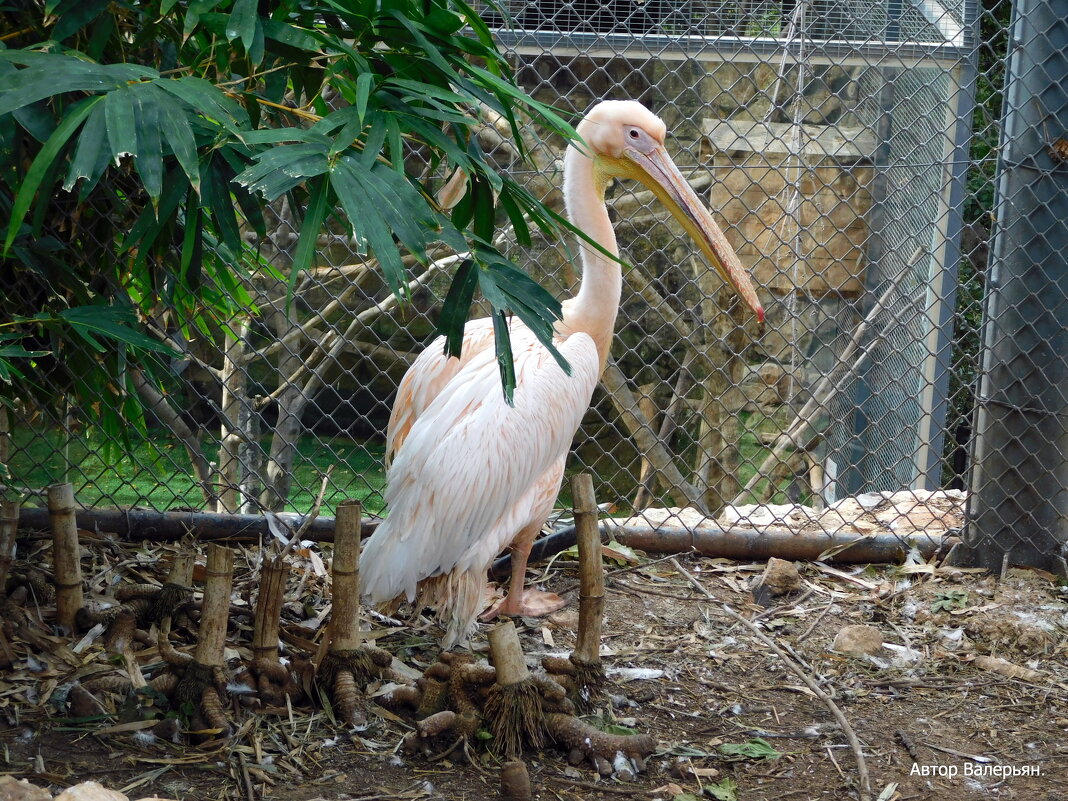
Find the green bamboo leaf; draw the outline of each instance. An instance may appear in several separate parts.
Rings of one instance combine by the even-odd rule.
[[[510,334],[507,316],[503,311],[496,311],[492,316],[494,331],[495,350],[497,357],[503,392],[506,402],[510,407],[514,402],[514,392],[516,384],[514,360],[511,349]]]
[[[270,18],[262,20],[262,29],[265,37],[293,48],[317,54],[322,52],[318,39],[307,30],[296,25]]]
[[[173,355],[174,349],[137,329],[137,319],[133,311],[116,307],[91,305],[71,308],[60,311],[57,316],[69,325],[95,347],[104,348],[96,337],[98,335],[144,350]]]
[[[353,107],[348,107],[330,115],[346,122],[334,137],[330,145],[328,156],[332,158],[351,147],[361,136],[365,127],[362,120]]]
[[[388,144],[387,158],[392,166],[394,174],[405,177],[405,154],[401,129],[395,115],[389,113],[386,117],[387,140]]]
[[[161,88],[186,103],[206,118],[219,124],[237,136],[250,127],[250,121],[247,112],[237,103],[208,81],[200,78],[186,76],[173,79],[160,79],[154,83]]]
[[[222,158],[203,163],[200,169],[202,192],[202,205],[210,210],[215,223],[215,231],[232,251],[239,252],[241,248],[240,234],[233,202],[228,187],[228,179],[231,174],[229,167]],[[220,170],[225,169],[225,174]]]
[[[188,178],[195,191],[199,194],[201,190],[199,158],[194,134],[187,115],[183,109],[178,108],[176,104],[164,102],[160,104],[163,114],[163,131],[171,150],[180,166]]]
[[[355,105],[360,126],[362,129],[366,115],[369,98],[374,79],[374,75],[370,72],[363,72],[357,77]]]
[[[498,201],[505,211],[514,231],[517,244],[523,247],[530,247],[532,242],[524,211],[519,207],[515,199],[510,192],[501,192],[498,196]]]
[[[186,197],[184,235],[179,270],[179,275],[184,284],[192,288],[198,288],[201,282],[201,269],[203,257],[203,216],[195,192],[191,188]]]
[[[478,284],[478,269],[472,258],[463,260],[454,275],[448,291],[442,305],[437,330],[445,339],[444,355],[460,357],[465,323],[468,318],[475,288]]]
[[[163,169],[163,156],[161,136],[161,105],[157,100],[157,96],[153,91],[164,94],[150,84],[144,84],[133,90],[137,146],[136,167],[153,206],[157,206],[162,191]]]
[[[311,188],[309,204],[301,228],[300,235],[291,268],[287,298],[291,297],[292,291],[298,275],[310,267],[317,248],[318,237],[326,216],[330,192],[330,182],[324,179],[314,182]]]
[[[133,92],[127,87],[106,94],[105,105],[106,124],[112,157],[117,165],[124,156],[137,156],[137,130],[135,122],[136,117]]]
[[[135,247],[138,251],[136,262],[143,264],[149,251],[172,220],[180,202],[188,187],[187,183],[178,179],[177,169],[170,171],[165,182],[158,208],[145,208],[123,239],[119,253],[126,253]]]
[[[247,53],[251,47],[255,34],[255,23],[258,18],[257,5],[257,0],[236,0],[226,24],[225,33],[227,40],[231,42],[235,39],[240,38]]]
[[[110,153],[106,131],[105,112],[104,106],[98,101],[94,106],[85,123],[79,136],[78,141],[66,180],[63,185],[64,191],[70,191],[80,179],[85,179],[81,192],[83,198],[90,192],[99,180],[110,161]]]
[[[60,43],[85,27],[99,16],[110,4],[111,0],[73,0],[73,2],[66,2],[57,12],[58,19],[51,32],[51,39]]]
[[[744,743],[723,743],[718,746],[720,752],[729,756],[739,756],[754,759],[776,759],[783,755],[765,739],[756,736]]]
[[[362,169],[350,156],[339,159],[331,172],[330,181],[341,202],[356,238],[378,261],[383,274],[392,291],[399,296],[406,297],[405,268],[389,226],[383,217],[383,213],[389,216],[390,222],[398,222],[395,211],[388,200],[382,197],[376,185],[369,180],[370,173]]]
[[[111,91],[137,80],[158,77],[158,73],[150,68],[127,64],[97,65],[67,56],[52,54],[37,54],[40,58],[27,58],[27,51],[0,51],[0,58],[22,63],[28,62],[32,65],[17,72],[6,84],[9,88],[0,94],[0,116],[36,102],[61,94],[78,91],[98,93]]]
[[[11,208],[11,215],[3,250],[3,256],[8,254],[22,223],[43,180],[50,171],[61,150],[65,147],[70,138],[102,98],[93,96],[76,103],[69,111],[46,142],[42,146],[22,181]]]
[[[316,130],[301,128],[286,127],[282,128],[259,129],[240,133],[238,138],[243,142],[250,145],[290,143],[302,143],[328,145],[331,141],[330,137]]]
[[[266,171],[261,170],[257,173],[253,173],[251,168],[235,179],[241,185],[246,187],[249,191],[260,194],[270,201],[278,198],[311,179],[325,173],[329,168],[329,163],[324,152],[314,152],[297,158],[285,165]],[[247,177],[253,174],[259,175],[253,180]]]
[[[570,376],[571,370],[570,366],[552,342],[554,319],[559,319],[559,313],[555,318],[528,306],[516,295],[516,284],[537,286],[530,277],[520,271],[510,272],[500,268],[508,264],[502,257],[491,253],[483,268],[479,272],[479,286],[483,295],[492,305],[496,313],[502,314],[510,310],[534,333],[537,338],[547,349],[564,372]],[[486,257],[486,252],[480,250],[479,257]]]
[[[386,115],[380,114],[374,116],[370,128],[367,133],[361,150],[357,157],[360,171],[370,171],[380,155],[385,143],[387,135]]]

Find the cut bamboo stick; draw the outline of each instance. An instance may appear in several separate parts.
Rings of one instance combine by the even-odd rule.
[[[12,564],[19,516],[19,501],[3,500],[0,504],[0,597],[4,596],[4,590],[8,573]]]
[[[47,500],[53,532],[53,564],[56,593],[56,623],[69,631],[74,631],[77,612],[83,605],[82,582],[78,536],[75,514],[75,498],[72,484],[65,483],[49,486],[47,494]]]
[[[195,555],[189,551],[183,551],[175,555],[173,563],[169,572],[167,582],[173,584],[185,587],[191,587],[193,582]]]
[[[224,664],[224,655],[230,604],[234,554],[229,548],[210,543],[207,548],[207,565],[199,640],[195,653],[195,661],[203,666],[218,667]]]
[[[509,620],[501,623],[489,630],[488,637],[493,665],[496,671],[496,683],[502,686],[516,685],[530,677],[516,629],[513,622]]]
[[[332,580],[332,598],[330,651],[336,653],[356,650],[361,645],[359,593],[359,558],[362,505],[356,500],[347,500],[337,507],[336,515],[334,556],[331,570]]]
[[[598,511],[591,475],[584,473],[573,477],[572,489],[580,574],[579,617],[576,645],[573,652],[574,658],[584,663],[592,665],[600,662],[600,644],[602,628],[604,597],[604,575],[601,542],[598,520]]]
[[[255,614],[252,648],[253,660],[265,659],[276,663],[278,659],[278,635],[281,609],[284,601],[285,585],[289,570],[288,564],[279,556],[263,561],[260,570],[259,591]]]
[[[519,758],[525,742],[539,748],[543,742],[544,724],[542,698],[526,665],[521,645],[513,622],[508,620],[492,628],[488,633],[492,661],[496,672],[496,682],[489,690],[484,708],[484,715],[493,738],[491,745],[493,750],[511,759]]]

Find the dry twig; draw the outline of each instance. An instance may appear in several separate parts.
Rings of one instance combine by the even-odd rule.
[[[824,704],[842,728],[852,750],[857,763],[860,801],[869,801],[871,794],[870,780],[861,744],[845,715],[824,690],[792,659],[781,648],[756,626],[738,613],[728,605],[724,604],[723,609],[727,614],[746,627],[763,643],[777,655],[786,667],[798,677]]]

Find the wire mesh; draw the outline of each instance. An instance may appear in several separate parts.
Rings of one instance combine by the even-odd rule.
[[[626,269],[625,290],[608,370],[574,443],[567,470],[595,473],[599,499],[631,524],[690,525],[697,519],[770,531],[892,535],[906,546],[915,532],[956,533],[963,524],[965,472],[980,360],[978,337],[998,122],[1007,5],[873,0],[739,3],[511,0],[502,13],[486,10],[526,89],[538,98],[579,114],[603,97],[631,97],[644,101],[668,122],[671,150],[760,284],[769,324],[760,331],[649,193],[625,185],[609,193]],[[429,268],[413,267],[409,303],[399,303],[342,229],[321,235],[316,268],[298,277],[291,304],[287,284],[262,266],[287,274],[298,236],[293,212],[283,204],[273,208],[269,236],[244,235],[260,264],[247,281],[256,306],[217,330],[195,332],[186,339],[172,320],[163,325],[181,351],[163,395],[141,386],[149,433],[108,440],[96,423],[100,410],[74,406],[61,382],[51,386],[56,403],[25,402],[8,413],[3,443],[10,484],[32,493],[55,481],[72,480],[81,504],[256,511],[266,508],[307,511],[322,491],[325,514],[343,497],[361,498],[370,512],[383,514],[384,436],[397,384],[416,354],[430,343],[455,257],[443,250]],[[487,122],[482,143],[499,162],[559,209],[562,146],[525,130],[535,165],[523,165],[509,136]],[[569,244],[542,242],[511,254],[559,297],[567,297],[580,281]]]

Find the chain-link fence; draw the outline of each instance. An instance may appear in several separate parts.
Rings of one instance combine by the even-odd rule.
[[[770,536],[781,532],[939,538],[963,527],[973,412],[979,392],[979,332],[991,223],[1008,5],[935,0],[741,3],[516,0],[486,12],[526,89],[540,99],[581,114],[600,98],[640,99],[668,122],[669,148],[721,223],[760,287],[769,320],[760,330],[649,193],[619,186],[609,199],[627,268],[615,342],[603,380],[574,444],[567,471],[592,471],[600,500],[631,526],[673,527],[704,519]],[[8,416],[2,440],[12,486],[31,491],[68,479],[85,506],[307,511],[324,490],[324,514],[342,497],[359,497],[371,513],[383,513],[384,435],[396,386],[416,354],[429,342],[455,259],[444,250],[426,269],[414,264],[410,303],[398,303],[373,265],[364,264],[344,233],[321,237],[317,266],[299,277],[291,297],[285,279],[298,238],[293,210],[276,205],[266,239],[245,234],[268,269],[251,270],[247,283],[256,310],[232,319],[228,330],[185,331],[162,310],[159,323],[185,357],[175,360],[166,395],[133,373],[152,435],[116,443],[95,425],[99,409],[25,404]],[[523,166],[509,132],[487,121],[481,144],[558,209],[562,144],[524,131],[536,169]],[[570,244],[543,243],[510,253],[560,298],[573,293],[578,281]],[[1065,112],[1047,108],[1026,121],[1029,137],[1046,140],[1041,121]],[[1045,409],[1064,447],[1065,397]],[[1050,248],[1064,265],[1063,232]],[[1057,536],[1040,540],[1043,553],[1059,548]],[[1065,197],[1063,164],[1051,168]]]

